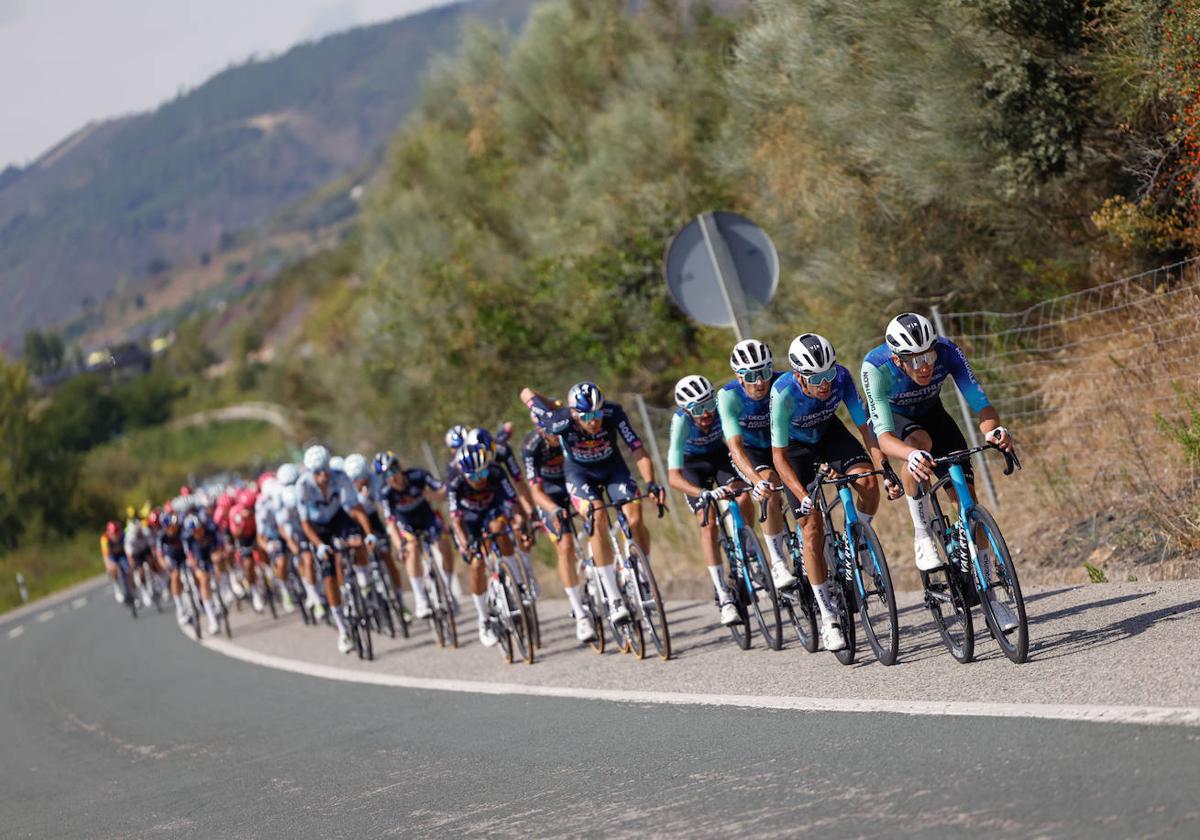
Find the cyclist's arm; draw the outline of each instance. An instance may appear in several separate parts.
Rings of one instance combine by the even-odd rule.
[[[793,492],[799,502],[808,496],[807,490],[802,484],[798,475],[786,457],[787,447],[772,446],[773,461],[776,471],[785,485]]]
[[[533,500],[539,508],[551,514],[555,514],[560,507],[546,493],[542,487],[540,481],[536,482],[528,482],[528,484]]]
[[[732,461],[739,472],[745,476],[755,475],[754,465],[745,451],[743,431],[740,424],[741,400],[735,391],[722,389],[718,393],[718,410],[727,447]]]
[[[879,445],[878,439],[871,428],[867,414],[851,375],[839,376],[839,383],[841,387],[841,397],[853,423],[857,426],[860,437],[875,469],[882,469],[885,461],[885,457]]]
[[[356,503],[350,508],[349,512],[362,529],[365,535],[373,534],[370,521],[361,504]]]
[[[905,443],[895,434],[893,413],[888,398],[890,387],[890,378],[883,370],[868,362],[864,361],[861,374],[861,381],[866,402],[866,408],[869,422],[877,438],[882,454],[900,459],[906,460],[910,452],[916,451],[916,448]]]
[[[313,546],[320,546],[325,544],[307,519],[303,519],[301,524],[308,541]]]
[[[668,484],[673,488],[688,495],[697,496],[704,490],[689,482],[685,477],[682,470],[685,458],[685,444],[688,432],[686,419],[677,413],[672,416],[669,439],[668,454]]]

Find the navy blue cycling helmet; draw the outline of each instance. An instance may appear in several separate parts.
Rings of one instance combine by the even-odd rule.
[[[605,400],[599,388],[594,382],[585,381],[575,384],[569,391],[567,401],[569,407],[580,412],[587,412],[598,411],[603,407]]]
[[[491,461],[491,450],[479,445],[465,445],[459,452],[456,458],[456,465],[465,473],[478,473],[488,466]]]

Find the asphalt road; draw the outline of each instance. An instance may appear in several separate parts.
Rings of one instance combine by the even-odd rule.
[[[342,683],[257,667],[203,648],[178,632],[170,615],[131,620],[102,589],[17,621],[0,619],[0,827],[4,837],[274,837],[680,835],[950,836],[983,829],[989,837],[1196,837],[1200,830],[1200,727],[1084,723],[1047,720],[757,710],[449,693]],[[679,662],[629,662],[630,657],[591,660],[593,669],[635,667],[646,676],[687,663],[686,645]],[[759,670],[803,656],[800,652],[761,652]],[[1016,686],[1035,674],[1009,665],[1006,680]],[[555,670],[549,657],[532,668],[506,667],[510,674]],[[1194,656],[1160,664],[1191,673],[1197,668]],[[473,645],[442,657],[471,658]],[[899,672],[868,662],[862,672]],[[328,633],[319,633],[320,649],[332,644]]]

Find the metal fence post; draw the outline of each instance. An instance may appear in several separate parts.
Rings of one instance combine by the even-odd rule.
[[[979,446],[980,442],[976,426],[972,419],[969,407],[964,396],[955,382],[955,391],[969,443],[972,448]],[[985,457],[980,453],[976,460],[980,467],[983,475],[985,488],[991,506],[998,509],[999,506],[992,477]],[[931,311],[934,324],[938,335],[949,338],[946,334],[938,306],[932,306]]]
[[[656,476],[663,487],[669,488],[667,471],[661,456],[655,431],[650,421],[649,415],[643,397],[635,392],[634,397],[644,427],[645,437],[655,469]],[[682,533],[682,524],[679,518],[678,505],[669,505],[669,513],[677,533]]]
[[[436,478],[441,479],[440,469],[436,460],[432,449],[428,441],[422,440],[421,447],[428,464],[431,474]]]
[[[27,603],[29,598],[27,589],[25,579],[22,573],[18,572],[16,574],[16,581],[20,599],[22,603]]]

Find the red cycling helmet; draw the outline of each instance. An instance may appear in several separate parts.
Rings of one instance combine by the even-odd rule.
[[[274,471],[266,471],[260,474],[256,480],[256,487],[257,491],[261,492],[263,485],[268,479],[277,477]]]
[[[110,540],[115,540],[121,537],[122,530],[119,524],[113,520],[106,523],[105,532],[105,536]]]
[[[257,492],[250,488],[245,488],[237,495],[236,504],[244,508],[253,509],[257,498]]]

